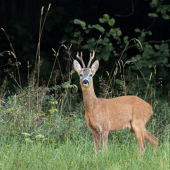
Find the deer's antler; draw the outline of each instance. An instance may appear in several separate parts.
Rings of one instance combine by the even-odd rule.
[[[87,66],[87,68],[90,68],[91,63],[94,58],[95,54],[95,51],[93,51],[93,55],[92,57],[90,52],[90,58],[89,62]]]
[[[82,63],[84,69],[85,67],[85,66],[84,62],[82,58],[82,51],[81,53],[81,57],[79,57],[79,53],[78,51],[76,56]]]

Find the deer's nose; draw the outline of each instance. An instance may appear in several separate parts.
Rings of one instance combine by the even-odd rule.
[[[83,84],[88,84],[90,82],[87,80],[83,80]]]

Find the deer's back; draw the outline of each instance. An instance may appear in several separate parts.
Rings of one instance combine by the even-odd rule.
[[[121,96],[123,97],[118,97],[110,99],[108,99],[98,98],[98,101],[94,108],[90,113],[86,111],[86,121],[90,129],[97,129],[97,131],[106,130],[117,130],[126,128],[131,128],[131,121],[135,119],[140,121],[141,122],[145,125],[148,120],[153,113],[152,108],[148,103],[136,96]]]

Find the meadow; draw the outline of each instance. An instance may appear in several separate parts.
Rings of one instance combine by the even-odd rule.
[[[50,169],[48,170],[57,169],[91,169],[121,169],[148,170],[158,169],[163,170],[163,169],[168,170],[170,167],[170,163],[169,138],[165,141],[163,143],[159,143],[158,152],[155,154],[153,154],[152,149],[149,144],[147,146],[147,150],[144,156],[138,155],[138,148],[137,141],[128,141],[125,143],[117,144],[113,141],[109,141],[109,148],[107,152],[102,151],[96,155],[93,152],[93,147],[92,142],[89,136],[80,141],[67,139],[64,143],[60,143],[60,146],[57,142],[51,143],[45,143],[41,141],[37,141],[31,142],[27,141],[20,143],[14,138],[9,141],[5,141],[6,137],[1,139],[1,147],[0,151],[1,155],[0,158],[1,162],[0,169],[24,169]]]
[[[22,90],[19,90],[17,94],[9,96],[7,99],[1,100],[0,109],[1,114],[0,127],[0,169],[4,170],[17,169],[17,170],[24,169],[58,169],[106,169],[142,169],[152,169],[163,169],[167,170],[170,169],[170,120],[170,109],[166,101],[157,102],[153,108],[154,114],[148,123],[147,128],[152,134],[158,138],[159,143],[157,152],[153,153],[151,145],[145,141],[147,148],[144,155],[139,155],[139,150],[138,143],[134,134],[127,130],[117,131],[110,132],[109,138],[108,151],[101,150],[96,156],[93,151],[93,143],[92,136],[85,123],[83,101],[75,105],[71,112],[69,110],[69,106],[64,106],[69,96],[68,92],[68,84],[65,84],[65,89],[62,96],[59,100],[55,100],[55,98],[52,94],[48,93],[45,94],[46,87],[39,90],[37,95],[37,90],[30,87]],[[39,99],[43,97],[43,102]],[[39,103],[37,107],[37,99]],[[27,95],[28,92],[31,95]]]

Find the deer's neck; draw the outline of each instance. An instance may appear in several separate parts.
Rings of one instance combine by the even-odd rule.
[[[92,81],[88,87],[84,87],[83,85],[81,86],[83,94],[83,99],[86,111],[89,112],[93,112],[93,110],[95,106],[96,105],[97,105],[98,98],[96,96],[94,90],[93,83]]]

